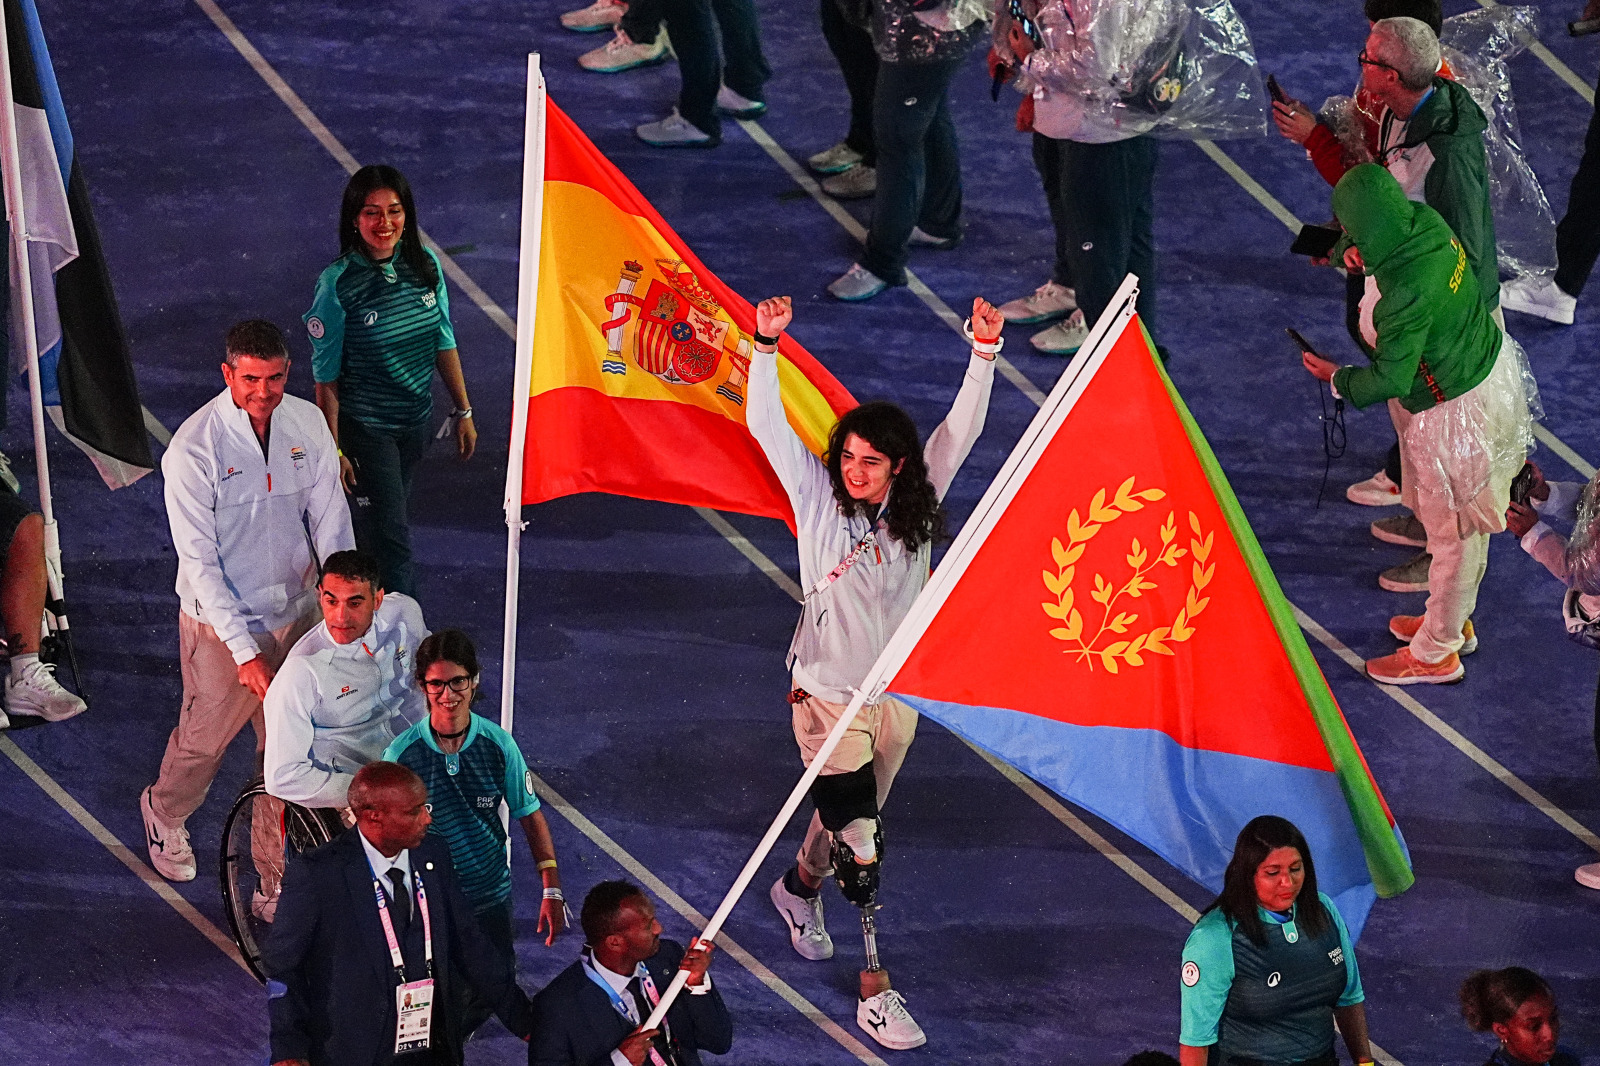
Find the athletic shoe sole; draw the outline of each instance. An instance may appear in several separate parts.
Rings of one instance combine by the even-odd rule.
[[[720,107],[716,107],[716,112],[721,116],[738,120],[752,120],[763,116],[768,110],[765,104],[761,106],[738,110]]]
[[[1457,668],[1451,674],[1432,676],[1413,675],[1401,678],[1390,678],[1377,676],[1368,671],[1369,678],[1381,684],[1400,686],[1423,684],[1452,684],[1460,682],[1464,677],[1464,667],[1458,663]]]
[[[1003,311],[1002,316],[1007,324],[1011,324],[1023,326],[1037,325],[1051,323],[1065,318],[1072,314],[1072,309],[1058,312],[1052,312],[1020,317],[1005,316]]]
[[[614,31],[616,23],[614,22],[593,25],[575,26],[563,23],[563,28],[571,32],[582,33],[586,34],[607,31]]]
[[[924,1045],[927,1041],[925,1033],[921,1038],[911,1041],[893,1041],[881,1035],[865,1022],[858,1017],[857,1022],[858,1026],[882,1046],[892,1050],[910,1050]]]
[[[655,141],[640,137],[642,142],[653,147],[667,149],[708,149],[720,146],[721,138],[712,138],[702,141]]]
[[[587,71],[593,73],[619,73],[634,69],[662,64],[668,60],[669,54],[665,51],[655,58],[640,60],[610,67],[581,67]]]
[[[1390,578],[1380,573],[1378,580],[1379,586],[1388,591],[1399,593],[1427,592],[1429,587],[1427,582],[1405,582]]]
[[[1574,321],[1574,312],[1562,312],[1549,307],[1530,303],[1524,303],[1513,298],[1502,298],[1501,303],[1505,309],[1545,320],[1556,324],[1570,326]]]
[[[1373,522],[1370,527],[1371,534],[1377,539],[1386,543],[1419,549],[1423,549],[1427,547],[1426,539],[1419,540],[1394,533],[1381,526],[1379,522]]]

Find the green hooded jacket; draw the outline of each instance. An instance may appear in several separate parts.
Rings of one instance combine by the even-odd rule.
[[[1395,177],[1377,164],[1363,164],[1348,171],[1334,188],[1333,206],[1350,239],[1360,251],[1367,273],[1375,279],[1380,296],[1372,314],[1378,342],[1367,367],[1340,367],[1332,379],[1337,391],[1360,409],[1396,397],[1412,414],[1433,407],[1439,401],[1422,368],[1424,360],[1445,400],[1457,398],[1481,383],[1493,369],[1503,337],[1479,293],[1464,247],[1434,208],[1408,200]]]
[[[1424,181],[1424,202],[1440,213],[1462,244],[1486,305],[1492,309],[1498,305],[1499,280],[1496,241],[1483,136],[1488,121],[1466,88],[1459,83],[1436,76],[1433,81],[1433,93],[1420,105],[1409,121],[1403,142],[1395,151],[1409,150],[1425,143],[1434,157]]]

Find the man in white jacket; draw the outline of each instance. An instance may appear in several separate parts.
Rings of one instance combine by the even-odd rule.
[[[802,584],[808,591],[789,655],[793,727],[803,760],[808,766],[928,579],[933,542],[944,534],[942,499],[984,426],[1003,318],[984,299],[973,301],[972,354],[960,391],[947,418],[922,446],[910,417],[890,403],[867,403],[846,414],[831,432],[827,462],[814,457],[789,427],[781,401],[776,356],[777,338],[793,317],[789,297],[765,300],[757,307],[757,331],[750,373],[747,424],[786,490],[795,514]],[[848,899],[862,909],[868,966],[861,971],[857,1024],[885,1047],[908,1050],[926,1041],[877,959],[873,918],[882,840],[881,808],[915,733],[917,713],[903,702],[888,697],[861,709],[811,789],[816,810],[794,866],[770,889],[770,897],[789,927],[792,945],[806,959],[831,958],[834,948],[823,922],[820,885],[831,872]]]
[[[270,686],[265,701],[266,747],[263,772],[267,791],[276,798],[311,807],[346,807],[349,786],[359,768],[380,758],[390,742],[428,714],[425,699],[413,676],[417,646],[429,635],[418,603],[407,595],[382,591],[377,560],[366,552],[351,549],[327,558],[318,588],[323,620],[293,646]]]
[[[167,511],[178,561],[179,631],[183,700],[156,782],[142,792],[140,803],[152,865],[171,881],[192,881],[197,870],[184,823],[202,805],[227,747],[247,722],[255,727],[258,759],[265,743],[261,701],[285,653],[318,618],[314,592],[319,559],[354,545],[350,516],[340,484],[337,447],[316,405],[284,393],[290,362],[281,330],[268,321],[252,320],[236,324],[227,335],[222,373],[227,387],[182,424],[162,459]]]

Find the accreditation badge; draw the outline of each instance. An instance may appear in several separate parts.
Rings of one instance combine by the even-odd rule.
[[[434,983],[431,978],[402,984],[395,988],[398,1022],[394,1053],[397,1055],[429,1049],[434,989]]]

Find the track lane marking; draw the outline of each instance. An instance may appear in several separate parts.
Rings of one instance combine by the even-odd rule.
[[[233,941],[124,844],[47,773],[8,736],[0,735],[0,750],[51,799],[99,843],[205,938],[248,974],[249,969]]]

